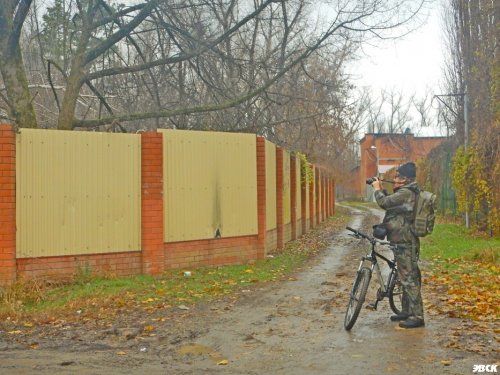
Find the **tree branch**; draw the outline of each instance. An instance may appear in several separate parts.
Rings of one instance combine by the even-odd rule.
[[[22,28],[26,17],[31,6],[32,0],[20,0],[13,22],[12,32],[9,37],[7,47],[9,51],[14,51],[19,45],[19,41]]]
[[[273,0],[267,0],[259,6],[256,10],[249,14],[236,24],[210,43],[199,42],[205,46],[199,50],[181,54],[181,55],[155,60],[148,63],[125,67],[119,67],[106,69],[88,74],[86,78],[89,80],[93,80],[107,76],[131,73],[162,65],[179,63],[200,55],[212,49],[216,46],[259,14],[270,4],[273,3]]]
[[[125,37],[130,34],[130,32],[140,25],[144,19],[148,17],[151,13],[152,9],[157,6],[160,0],[151,0],[148,4],[143,7],[134,19],[124,26],[119,29],[119,30],[104,41],[100,43],[94,48],[86,52],[84,61],[84,65],[89,63],[111,48],[115,44]]]
[[[262,93],[275,83],[296,65],[308,57],[321,46],[323,42],[339,29],[344,27],[349,24],[356,22],[367,16],[361,15],[350,20],[344,21],[336,25],[332,25],[329,30],[312,45],[304,50],[296,59],[291,62],[283,69],[278,72],[273,78],[269,80],[262,86],[238,98],[220,103],[201,106],[181,108],[171,110],[167,110],[155,112],[142,113],[134,113],[93,120],[81,120],[75,119],[73,122],[73,127],[94,127],[108,124],[116,120],[121,121],[130,121],[155,118],[159,117],[163,118],[196,113],[203,113],[221,110],[237,106]]]

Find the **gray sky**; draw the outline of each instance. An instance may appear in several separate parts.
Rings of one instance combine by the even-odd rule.
[[[427,88],[438,90],[443,63],[443,52],[441,22],[441,9],[436,3],[429,11],[427,22],[421,27],[400,40],[382,42],[376,47],[368,46],[364,49],[368,56],[362,59],[358,65],[357,74],[362,82],[376,90],[394,88],[398,91],[403,91],[409,93],[424,94]]]

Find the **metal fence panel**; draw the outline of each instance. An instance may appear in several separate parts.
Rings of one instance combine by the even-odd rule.
[[[290,171],[290,152],[286,150],[283,150],[283,223],[288,225],[291,221],[291,181],[290,176],[291,178]]]
[[[17,137],[16,165],[17,173],[16,193],[17,207],[17,254],[18,258],[110,252],[135,251],[140,250],[140,207],[141,203],[140,176],[140,137],[136,135],[87,132],[23,129]]]
[[[302,197],[301,196],[301,171],[300,160],[298,156],[297,156],[295,165],[296,171],[296,178],[294,182],[296,185],[296,216],[297,220],[301,218]]]
[[[197,131],[161,130],[164,138],[164,192],[165,196],[164,213],[164,224],[165,242],[170,242],[249,235],[258,233],[257,218],[257,186],[256,135]]]

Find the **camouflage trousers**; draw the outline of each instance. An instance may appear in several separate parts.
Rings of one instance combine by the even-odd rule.
[[[424,318],[421,291],[421,273],[418,265],[419,249],[418,239],[413,243],[398,244],[398,247],[394,251],[395,260],[397,264],[399,277],[403,286],[402,307],[403,312],[408,313],[410,317],[414,317],[422,319]]]

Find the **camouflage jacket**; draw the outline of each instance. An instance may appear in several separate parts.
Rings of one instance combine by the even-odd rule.
[[[386,226],[388,232],[387,239],[392,242],[401,243],[412,243],[416,241],[416,237],[412,233],[411,228],[414,219],[413,214],[416,195],[420,190],[416,182],[412,182],[400,188],[392,194],[388,194],[382,191],[375,191],[375,198],[378,205],[386,211],[383,222]]]

